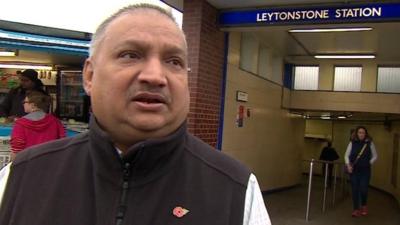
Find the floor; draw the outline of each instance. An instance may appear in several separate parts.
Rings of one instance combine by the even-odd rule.
[[[307,190],[306,179],[304,179],[304,184],[298,186],[284,191],[267,194],[264,197],[268,212],[270,216],[273,225],[359,225],[400,225],[400,207],[393,197],[383,192],[373,189],[369,189],[369,215],[365,217],[355,218],[351,217],[352,206],[350,194],[342,195],[342,191],[338,191],[335,206],[332,206],[332,191],[328,190],[327,207],[326,212],[322,214],[322,201],[323,191],[322,180],[316,177],[316,181],[313,185],[312,203],[310,210],[309,221],[306,223],[305,216],[306,208]]]

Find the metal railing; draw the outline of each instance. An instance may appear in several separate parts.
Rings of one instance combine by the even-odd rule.
[[[5,166],[10,162],[10,156],[9,152],[4,152],[0,151],[0,169],[1,169]]]
[[[305,219],[308,223],[309,220],[311,200],[312,192],[312,188],[314,172],[314,168],[315,164],[325,165],[324,176],[323,196],[322,199],[322,212],[326,211],[327,190],[328,188],[328,179],[329,165],[332,165],[333,169],[333,175],[332,198],[332,207],[335,206],[336,200],[336,192],[338,175],[337,172],[337,168],[341,168],[341,192],[343,199],[346,195],[346,182],[347,178],[345,176],[345,164],[342,162],[337,162],[325,161],[312,159],[310,160],[302,160],[305,162],[309,162],[309,174],[308,181],[307,198],[307,202]]]

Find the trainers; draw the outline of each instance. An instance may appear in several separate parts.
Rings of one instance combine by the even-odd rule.
[[[368,215],[368,210],[367,206],[362,206],[360,212],[361,215],[364,216]]]
[[[354,210],[351,215],[353,217],[360,217],[361,215],[361,214],[360,210]]]

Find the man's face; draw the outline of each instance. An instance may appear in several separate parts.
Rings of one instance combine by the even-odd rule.
[[[27,78],[23,76],[19,76],[20,86],[25,89],[28,90],[30,90],[34,88],[35,84],[33,81],[28,78]]]
[[[131,14],[125,14],[114,20],[107,28],[104,36],[93,56],[86,61],[84,72],[85,89],[91,97],[93,111],[99,123],[116,141],[125,144],[132,144],[143,139],[166,136],[177,129],[186,118],[189,108],[189,96],[187,74],[187,51],[183,34],[176,25],[165,16],[151,10],[141,10]]]

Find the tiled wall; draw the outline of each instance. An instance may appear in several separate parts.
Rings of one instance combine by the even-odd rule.
[[[251,168],[257,176],[262,190],[268,190],[295,185],[300,181],[301,175],[301,154],[303,150],[305,125],[304,120],[290,116],[287,111],[281,109],[281,99],[283,88],[277,84],[239,69],[240,45],[240,33],[230,33],[225,103],[224,126],[222,151],[243,162]],[[243,127],[238,127],[236,122],[238,111],[240,105],[244,106],[245,114],[243,121]],[[236,91],[245,91],[248,95],[248,102],[236,102]],[[247,109],[250,109],[250,117],[247,116]]]

